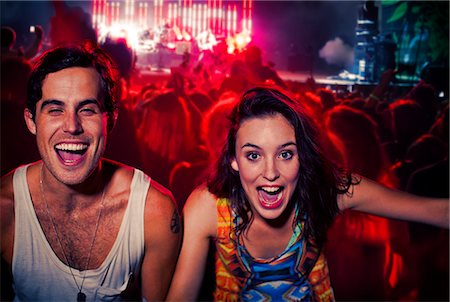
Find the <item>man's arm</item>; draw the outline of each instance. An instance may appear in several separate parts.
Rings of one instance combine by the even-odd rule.
[[[147,301],[160,301],[165,299],[170,284],[177,260],[182,233],[180,218],[178,212],[177,207],[171,193],[153,180],[147,196],[145,211],[145,227],[144,231],[145,245],[145,252],[141,270],[142,284],[142,292],[143,298]]]
[[[424,223],[444,228],[449,228],[449,199],[430,198],[417,196],[400,191],[388,188],[368,179],[358,176],[362,181],[358,184],[353,186],[351,194],[341,195],[338,200],[338,205],[341,210],[350,209],[385,217]]]
[[[2,176],[0,191],[0,231],[1,253],[1,280],[0,301],[9,300],[13,299],[12,278],[11,270],[13,249],[15,224],[14,219],[14,201],[12,179],[13,174],[11,173],[3,177]]]

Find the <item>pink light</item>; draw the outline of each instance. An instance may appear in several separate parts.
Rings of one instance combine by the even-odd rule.
[[[94,26],[94,28],[98,29],[97,28],[97,23],[96,19],[97,9],[97,0],[93,0],[92,7],[92,22]]]
[[[132,23],[134,19],[133,18],[134,13],[133,8],[134,10],[133,4],[133,0],[129,0],[129,10],[128,23],[130,24]]]
[[[116,9],[115,18],[115,22],[118,23],[120,19],[120,7],[121,3],[120,2],[116,2]]]
[[[248,15],[248,28],[247,28],[249,32],[249,35],[252,31],[252,0],[248,0],[249,5],[248,10],[249,14]]]
[[[208,10],[206,4],[204,4],[203,7],[203,25],[202,30],[207,30],[207,19],[208,15],[207,17]]]
[[[147,27],[148,27],[148,3],[145,3],[144,6],[144,26]]]
[[[210,25],[212,25],[211,20],[211,0],[208,0],[207,7],[207,20],[208,26],[209,28],[213,27]]]
[[[106,6],[108,15],[107,13],[107,25],[110,25],[111,23],[111,17],[110,13],[111,7],[110,3],[107,3]]]
[[[236,27],[237,21],[237,10],[236,5],[234,5],[233,12],[233,33],[234,35],[237,31],[236,28],[237,30],[237,25]]]
[[[186,13],[186,0],[184,0],[183,5],[182,13],[183,11],[182,18],[182,30],[184,31],[186,27],[187,18]]]
[[[222,10],[223,12],[222,7],[222,0],[219,0],[218,11],[218,32],[221,33],[222,31]]]
[[[197,26],[196,24],[197,33],[201,32],[202,21],[201,18],[202,17],[201,12],[202,12],[201,5],[199,4],[197,4],[196,11],[197,18],[196,20]]]
[[[192,30],[191,31],[195,37],[197,34],[197,24],[196,20],[197,16],[197,10],[196,12],[197,6],[195,3],[192,8],[191,6],[192,15],[191,22],[192,26]]]
[[[178,25],[178,6],[175,2],[173,5],[173,23],[174,27],[177,27]]]
[[[159,22],[162,23],[163,19],[163,0],[160,0],[159,13]]]
[[[182,4],[181,0],[178,0],[177,15],[177,19],[176,23],[179,28],[183,27],[182,26],[181,24],[182,8]]]
[[[116,14],[115,16],[116,10],[116,3],[114,2],[110,2],[112,3],[107,3],[108,8],[107,23],[111,26],[116,20]]]
[[[213,9],[212,14],[213,12],[212,21],[213,19],[213,24],[212,29],[213,27],[213,32],[215,35],[216,31],[216,0],[213,0]]]
[[[188,23],[187,26],[189,31],[192,33],[193,23],[193,12],[192,3],[193,2],[189,1],[188,6],[188,15],[187,19]]]
[[[232,6],[228,5],[227,16],[227,36],[231,36],[231,7]]]

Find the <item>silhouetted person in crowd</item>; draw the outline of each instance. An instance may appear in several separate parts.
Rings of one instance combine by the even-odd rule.
[[[420,104],[425,119],[427,130],[431,125],[435,121],[438,110],[438,104],[435,89],[430,85],[422,81],[415,85],[407,95],[406,98],[415,101]]]
[[[399,181],[398,188],[405,191],[411,175],[417,170],[436,163],[446,158],[448,153],[444,143],[440,139],[433,135],[429,134],[424,134],[414,141],[407,149],[404,160],[398,162],[391,166],[390,170],[396,175]]]
[[[384,147],[388,155],[391,162],[395,162],[404,158],[407,149],[414,140],[428,131],[428,122],[421,106],[416,101],[400,99],[395,101],[389,105],[390,116],[388,121],[392,135],[392,140],[384,144]]]
[[[121,79],[125,82],[125,86],[126,92],[122,94],[126,95],[125,96],[129,94],[130,85],[130,81],[135,64],[135,56],[132,48],[128,46],[126,39],[122,38],[115,39],[111,38],[107,38],[105,42],[101,46],[115,62],[119,70],[119,74]]]
[[[444,229],[418,223],[409,222],[410,227],[411,239],[413,246],[414,258],[418,266],[419,287],[418,294],[418,299],[422,301],[449,301],[449,233],[448,229]],[[407,191],[416,195],[431,197],[449,198],[449,162],[447,158],[436,163],[418,170],[413,173],[410,178],[407,187]]]
[[[229,91],[236,92],[234,93],[240,94],[249,88],[251,84],[250,81],[248,71],[244,62],[240,60],[236,60],[231,63],[230,72],[229,76],[224,79],[220,85],[219,92],[222,93]]]
[[[271,82],[276,85],[282,88],[286,88],[287,87],[283,80],[279,76],[276,71],[276,70],[267,65],[263,63],[262,52],[260,48],[254,45],[247,47],[245,54],[245,62],[248,69],[250,73],[249,75],[253,82],[257,84],[263,84],[267,82]]]
[[[191,115],[185,100],[173,92],[164,92],[150,99],[143,100],[141,117],[138,126],[138,138],[141,143],[141,152],[145,171],[152,172],[155,179],[167,187],[169,186],[169,180],[170,172],[175,164],[183,160],[190,160],[194,150],[196,148],[194,134],[192,130]]]
[[[171,172],[170,179],[170,187],[176,199],[180,203],[184,203],[192,190],[206,180],[211,168],[214,166],[220,154],[222,147],[226,140],[226,130],[229,125],[229,121],[228,117],[233,107],[238,102],[238,97],[235,93],[228,92],[223,95],[213,106],[210,110],[205,113],[202,121],[200,133],[207,152],[206,156],[194,161],[183,161],[178,163]]]
[[[2,47],[0,71],[1,89],[0,109],[1,115],[1,159],[0,163],[1,169],[1,175],[3,175],[20,165],[40,159],[33,137],[27,130],[23,117],[26,101],[27,81],[32,68],[31,64],[26,57],[33,57],[40,47],[43,33],[41,26],[36,26],[36,38],[33,45],[25,52],[22,47],[15,49],[16,33],[11,27],[1,27],[1,41]]]
[[[79,7],[70,7],[63,1],[52,1],[55,11],[55,15],[51,18],[49,36],[51,43],[54,46],[64,43],[81,43],[86,41],[90,41],[97,44],[97,34],[93,27],[91,16]]]
[[[373,299],[386,300],[397,299],[399,294],[404,296],[405,292],[395,293],[406,275],[403,258],[408,232],[406,223],[349,210],[338,216],[329,231],[329,241],[327,247],[331,277],[334,284],[334,291],[338,300],[362,300]],[[343,105],[339,105],[328,111],[325,115],[325,130],[330,140],[335,144],[340,156],[329,155],[335,162],[354,172],[390,187],[395,184],[386,172],[389,163],[386,158],[378,134],[376,123],[369,115],[360,110]],[[344,160],[339,162],[340,157]]]
[[[35,38],[32,44],[26,49],[22,46],[16,48],[16,33],[14,29],[10,27],[6,26],[1,26],[1,33],[0,37],[1,43],[1,54],[2,60],[6,58],[13,57],[23,57],[26,59],[30,59],[34,57],[38,53],[42,46],[42,41],[44,36],[44,32],[42,27],[38,25],[34,25],[34,32]]]

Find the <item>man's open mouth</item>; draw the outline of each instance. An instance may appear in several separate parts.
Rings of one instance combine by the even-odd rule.
[[[75,164],[79,162],[83,157],[87,151],[88,147],[88,144],[82,143],[60,143],[62,144],[57,144],[54,148],[58,155],[62,160],[64,163],[69,164]]]

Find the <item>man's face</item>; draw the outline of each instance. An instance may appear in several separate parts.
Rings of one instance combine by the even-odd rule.
[[[105,149],[107,133],[107,115],[102,109],[100,94],[100,75],[92,68],[72,67],[48,74],[43,82],[42,91],[42,97],[36,105],[36,115],[34,121],[30,112],[26,109],[25,118],[29,130],[36,135],[38,149],[46,167],[57,180],[68,185],[82,184],[96,168]]]

